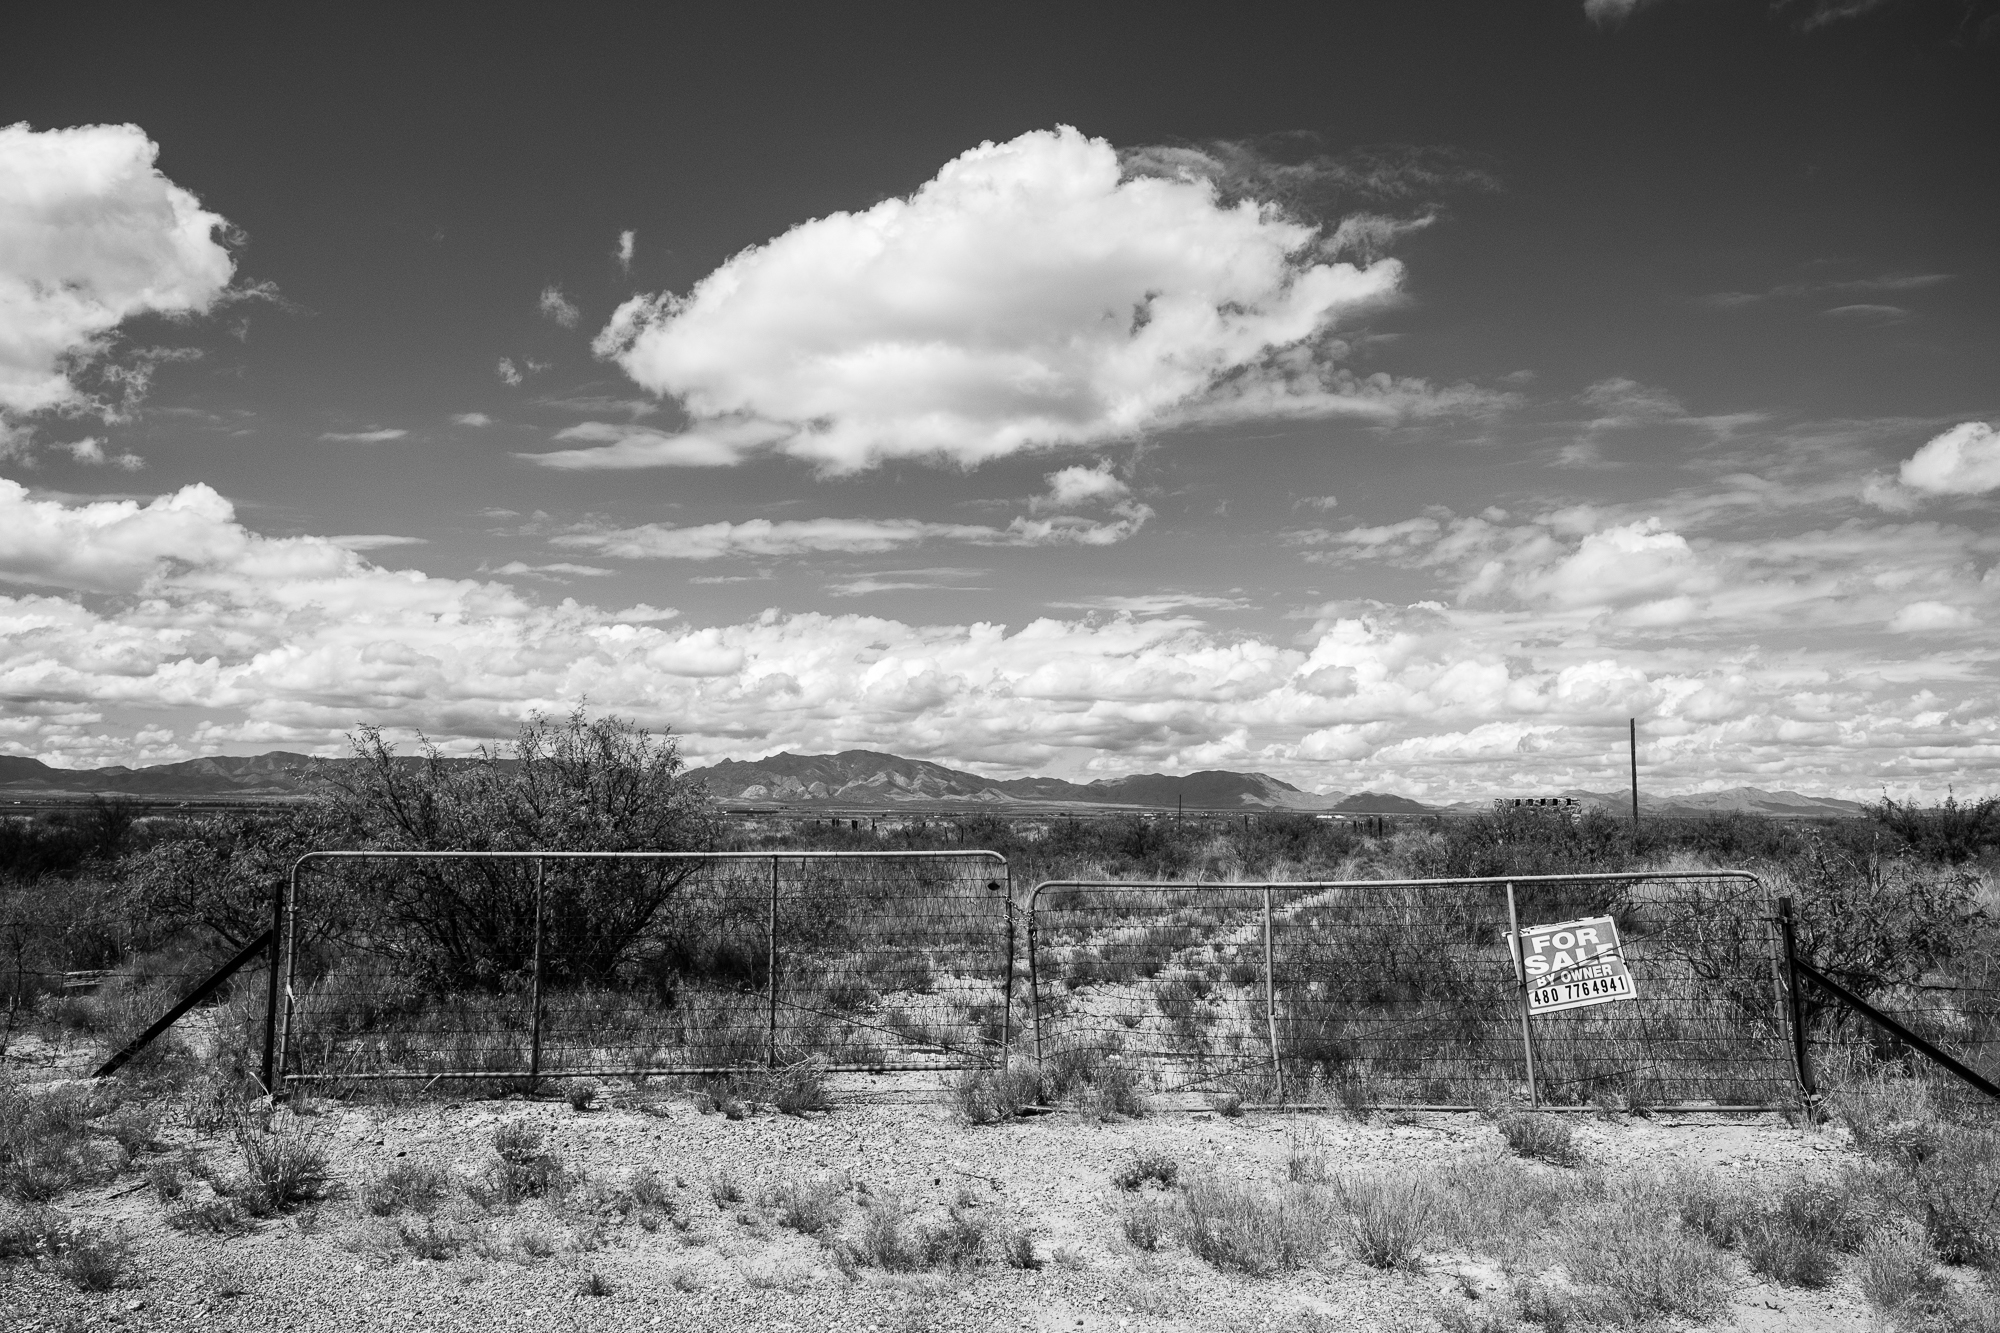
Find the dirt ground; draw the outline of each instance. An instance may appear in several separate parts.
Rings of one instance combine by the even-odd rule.
[[[1216,1269],[1170,1239],[1149,1253],[1127,1240],[1119,1223],[1136,1198],[1112,1177],[1142,1154],[1166,1154],[1191,1176],[1279,1182],[1295,1135],[1316,1139],[1334,1170],[1439,1171],[1506,1151],[1494,1123],[1470,1113],[1349,1117],[1166,1111],[1104,1124],[1067,1112],[983,1128],[963,1123],[935,1079],[841,1078],[836,1109],[797,1118],[759,1109],[739,1120],[699,1110],[692,1098],[609,1087],[590,1111],[557,1100],[423,1101],[392,1107],[316,1103],[300,1122],[328,1151],[338,1184],[326,1200],[226,1237],[171,1229],[152,1190],[136,1176],[62,1199],[61,1211],[123,1230],[132,1243],[131,1275],[108,1294],[85,1293],[29,1265],[0,1266],[0,1325],[8,1329],[561,1330],[567,1329],[818,1330],[1004,1329],[1072,1333],[1125,1330],[1439,1329],[1441,1320],[1500,1313],[1504,1284],[1495,1268],[1444,1250],[1427,1254],[1419,1272],[1378,1272],[1337,1252],[1298,1272],[1259,1278]],[[485,1241],[441,1260],[415,1258],[387,1219],[370,1216],[359,1198],[365,1180],[396,1162],[433,1161],[471,1178],[490,1160],[493,1130],[512,1121],[531,1121],[572,1171],[612,1186],[649,1167],[672,1190],[680,1224],[644,1228],[578,1188],[561,1204],[459,1212],[457,1224]],[[1035,1266],[896,1274],[838,1264],[828,1246],[780,1224],[763,1200],[776,1186],[842,1173],[936,1215],[955,1202],[1027,1230]],[[1750,1182],[1826,1167],[1850,1154],[1843,1131],[1799,1129],[1781,1117],[1579,1117],[1575,1132],[1588,1164],[1613,1175],[1688,1162]],[[1759,1281],[1740,1268],[1729,1314],[1708,1328],[1861,1331],[1878,1327],[1846,1275],[1822,1292],[1784,1290]],[[168,1155],[233,1161],[231,1141],[174,1130]],[[716,1176],[734,1177],[743,1201],[717,1202]]]

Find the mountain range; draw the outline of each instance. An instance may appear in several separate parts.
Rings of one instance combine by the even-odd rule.
[[[693,771],[725,806],[757,808],[985,809],[998,813],[1054,808],[1128,809],[1253,812],[1282,810],[1348,814],[1475,813],[1492,809],[1491,801],[1468,801],[1442,807],[1374,791],[1310,793],[1266,774],[1211,770],[1184,775],[1142,774],[1077,783],[1049,777],[998,779],[880,752],[852,750],[826,756],[784,753],[753,761],[727,760]],[[138,768],[57,769],[31,758],[0,756],[0,802],[35,803],[115,795],[158,802],[259,802],[299,796],[312,759],[305,755],[276,751],[253,757],[220,756]],[[1859,815],[1866,807],[1855,801],[1743,787],[1673,796],[1640,795],[1641,812],[1655,814],[1740,813],[1814,817]],[[1557,794],[1617,815],[1629,810],[1629,795],[1571,789]]]

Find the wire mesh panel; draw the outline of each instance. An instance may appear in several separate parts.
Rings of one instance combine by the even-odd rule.
[[[0,1051],[10,1065],[75,1075],[91,1072],[209,978],[237,951],[238,943],[219,938],[150,940],[112,922],[109,914],[73,895],[68,900],[48,899],[41,913],[25,913],[17,900],[0,919]],[[230,1055],[246,1062],[261,1042],[269,974],[261,958],[241,968],[140,1056],[138,1069],[178,1048],[209,1059]]]
[[[1523,992],[1509,947],[1509,881],[1239,884],[1053,884],[1039,887],[1032,901],[1036,1035],[1044,1060],[1098,1059],[1141,1071],[1159,1091],[1231,1090],[1261,1101],[1342,1100],[1389,1104],[1473,1104],[1527,1088],[1531,1042],[1537,1094],[1547,1102],[1580,1103],[1608,1093],[1651,1103],[1768,1104],[1787,1098],[1792,1081],[1768,904],[1755,880],[1728,875],[1515,880],[1513,912],[1523,927],[1607,915],[1616,921],[1637,998],[1533,1017],[1523,1032]]]
[[[1004,1045],[1012,923],[1005,861],[992,852],[604,854],[322,858],[299,890],[287,1049],[293,1078],[320,1079],[486,1075],[494,1077],[721,1072],[817,1058],[833,1069],[958,1068],[996,1062]]]
[[[1953,959],[1949,972],[1934,972],[1918,982],[1870,988],[1864,1001],[1988,1080],[2000,1085],[2000,960],[1982,949]],[[1954,1077],[1921,1054],[1914,1046],[1874,1023],[1809,980],[1801,986],[1810,1060],[1823,1082],[1841,1083],[1855,1076],[1875,1073],[1905,1075],[1932,1081],[1950,1081]]]

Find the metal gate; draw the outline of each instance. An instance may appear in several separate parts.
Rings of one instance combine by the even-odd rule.
[[[1049,881],[1027,894],[1029,982],[1035,1052],[1041,1062],[1113,1062],[1138,1072],[1157,1092],[1231,1092],[1253,1103],[1465,1107],[1523,1094],[1536,1105],[1587,1105],[1596,1100],[1715,1110],[1797,1104],[1781,946],[1766,888],[1748,872],[1714,871],[1445,879],[1239,883]],[[1614,918],[1635,998],[1530,1017],[1529,986],[1509,945],[1510,931],[1600,915]]]
[[[830,1070],[959,1069],[1001,1063],[1012,1035],[1014,913],[1006,860],[997,852],[310,852],[296,863],[276,911],[264,1075],[286,1082],[465,1079],[501,1080],[721,1073],[816,1059]]]

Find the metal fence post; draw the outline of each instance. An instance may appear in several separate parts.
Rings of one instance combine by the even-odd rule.
[[[1028,964],[1033,1033],[1033,1050],[1038,1074],[1042,1067],[1043,1055],[1043,1042],[1042,1037],[1043,1013],[1039,997],[1038,962],[1038,898],[1032,891],[1028,907]]]
[[[1282,1105],[1286,1100],[1283,1070],[1278,1041],[1275,1019],[1275,977],[1274,970],[1272,892],[1268,886],[1263,889],[1262,915],[1264,966],[1267,1030],[1276,1085],[1277,1099]]]
[[[1006,887],[1006,927],[1005,970],[1003,980],[1003,1003],[1001,1067],[1003,1073],[1011,1073],[1012,1005],[1014,994],[1014,977],[1016,962],[1016,937],[1015,906],[1011,893],[1011,878]],[[996,882],[989,882],[989,891],[998,891],[1001,886]]]
[[[768,1019],[767,1064],[774,1069],[777,1065],[778,981],[777,933],[779,900],[779,858],[774,855],[771,862],[769,913],[767,925],[767,984],[769,992]]]
[[[1800,993],[1800,979],[1797,956],[1792,898],[1785,896],[1778,899],[1779,921],[1785,954],[1788,1007],[1796,1070],[1808,1116],[1816,1111],[1818,1096],[1815,1076],[1811,1063]]]
[[[537,858],[534,862],[534,912],[531,985],[531,1040],[529,1090],[531,1094],[538,1089],[540,1071],[543,1015],[542,993],[543,981],[543,961],[544,861]]]
[[[269,938],[266,1019],[261,1068],[261,1081],[268,1097],[276,1093],[275,1066],[280,994],[280,958],[285,920],[285,883],[274,886],[271,930]]]
[[[1510,881],[1505,884],[1510,926],[1510,952],[1517,977],[1521,1028],[1528,1083],[1532,1106],[1540,1107],[1538,1080],[1536,1076],[1534,1043],[1530,1018],[1530,995],[1523,962],[1523,944],[1518,918],[1514,884]]]
[[[276,1035],[273,1042],[275,1059],[269,1093],[275,1100],[287,1097],[286,1071],[290,1064],[290,1049],[292,1038],[292,1015],[295,999],[293,983],[295,973],[299,883],[305,857],[301,857],[293,866],[287,878],[281,903],[282,928],[274,947],[277,951],[279,995],[275,1011]]]

